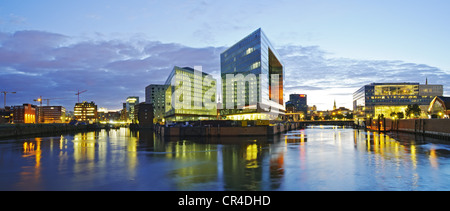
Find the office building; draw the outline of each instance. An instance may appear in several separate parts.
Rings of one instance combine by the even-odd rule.
[[[135,116],[135,123],[136,123],[142,128],[152,128],[153,124],[154,115],[153,113],[154,109],[153,108],[153,104],[149,104],[149,103],[144,102],[136,105],[135,104],[135,109],[134,109],[136,113]]]
[[[221,58],[222,102],[223,108],[220,114],[228,119],[237,120],[251,119],[255,120],[262,119],[281,119],[285,111],[283,96],[284,74],[284,69],[280,57],[261,29],[258,29],[220,54]]]
[[[39,118],[39,123],[65,123],[66,121],[66,111],[64,107],[62,106],[40,106],[39,108],[38,106],[38,111],[39,115],[38,120]]]
[[[175,66],[164,84],[167,85],[165,96],[165,121],[168,122],[187,121],[206,120],[212,120],[217,118],[216,87],[216,81],[211,75],[204,72],[195,70],[189,67],[184,67],[182,68]]]
[[[286,108],[289,105],[293,107],[293,111],[296,112],[302,112],[306,115],[308,110],[307,99],[307,95],[305,94],[290,94],[289,97],[289,101],[286,102]]]
[[[408,105],[418,104],[421,110],[421,117],[427,117],[426,112],[432,100],[437,96],[442,96],[443,92],[443,85],[421,85],[418,83],[372,83],[359,88],[353,95],[353,103],[354,117],[359,119],[368,118],[378,118],[381,114],[385,118],[395,118],[404,115]]]
[[[98,121],[97,105],[93,102],[88,103],[90,102],[83,101],[82,103],[76,103],[74,109],[74,116],[77,121],[81,122],[90,123],[90,124],[95,123]]]
[[[36,116],[37,111],[37,107],[36,105],[28,104],[24,104],[20,106],[14,106],[13,109],[13,123],[17,124],[20,123],[36,123],[37,121],[37,114]]]
[[[5,106],[5,108],[0,108],[0,124],[12,123],[13,110],[9,106]]]
[[[135,114],[134,107],[135,105],[139,104],[139,97],[135,96],[131,96],[126,99],[126,108],[128,120],[129,121],[134,123],[135,118]]]
[[[146,98],[145,101],[149,104],[153,104],[154,115],[154,119],[153,122],[156,123],[164,123],[165,121],[164,117],[165,113],[165,93],[167,89],[168,85],[150,84],[152,85],[147,86],[145,90],[145,94]]]

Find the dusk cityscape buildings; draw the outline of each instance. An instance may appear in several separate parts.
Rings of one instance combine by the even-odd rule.
[[[130,96],[125,99],[122,110],[108,112],[106,108],[97,109],[97,105],[93,102],[76,102],[73,113],[62,106],[42,106],[42,100],[51,100],[40,97],[36,100],[40,105],[25,104],[11,107],[4,106],[0,113],[2,123],[67,123],[73,120],[88,123],[100,123],[117,122],[128,123],[150,122],[163,125],[168,123],[204,120],[275,120],[294,121],[354,119],[358,121],[375,118],[448,118],[448,98],[443,96],[443,85],[433,84],[420,84],[415,82],[389,83],[380,82],[364,85],[353,93],[353,110],[343,107],[336,106],[336,100],[332,109],[319,111],[315,105],[309,106],[307,100],[307,94],[290,94],[289,99],[285,99],[285,69],[281,58],[263,31],[259,28],[225,50],[220,55],[220,79],[221,85],[217,88],[217,81],[212,75],[202,71],[201,67],[179,67],[174,65],[172,70],[166,72],[168,76],[164,84],[151,84],[145,87],[145,101],[140,103],[138,96]],[[412,116],[406,116],[407,107],[416,104],[420,110],[420,114]],[[6,102],[6,94],[15,92],[2,91]],[[222,97],[222,101],[218,103],[217,92]],[[87,90],[77,92],[79,101],[79,95]]]
[[[399,115],[402,116],[406,115],[407,106],[415,104],[418,105],[421,111],[419,117],[424,118],[428,118],[427,111],[433,99],[437,96],[443,96],[443,85],[436,85],[413,83],[406,82],[404,83],[373,83],[363,86],[353,94],[353,109],[357,119],[374,118],[378,118],[382,116],[386,118],[399,118]]]

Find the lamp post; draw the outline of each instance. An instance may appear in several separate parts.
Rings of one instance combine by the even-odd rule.
[[[6,110],[6,95],[7,93],[16,94],[16,92],[12,92],[2,91],[0,92],[4,94],[4,107]]]

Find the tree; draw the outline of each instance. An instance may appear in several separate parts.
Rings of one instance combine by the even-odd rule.
[[[408,105],[406,110],[405,112],[407,117],[413,117],[420,116],[421,110],[418,104],[413,104],[415,105]]]

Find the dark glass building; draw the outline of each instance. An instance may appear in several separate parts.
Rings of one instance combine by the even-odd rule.
[[[289,96],[289,100],[290,101],[286,102],[286,107],[289,105],[291,105],[294,109],[295,112],[302,112],[306,115],[308,110],[307,99],[307,95],[305,94],[290,94]]]

